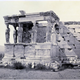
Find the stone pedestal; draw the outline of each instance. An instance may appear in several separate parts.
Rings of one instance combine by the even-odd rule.
[[[57,48],[55,47],[57,46],[50,46],[53,45],[49,42],[50,43],[39,43],[35,44],[29,43],[25,44],[23,43],[9,44],[5,44],[5,56],[8,58],[12,58],[13,57],[17,59],[20,59],[25,57],[24,62],[27,60],[28,64],[30,62],[34,62],[41,63],[39,62],[44,63],[51,63],[52,59],[55,57]]]
[[[13,44],[5,44],[5,56],[9,58],[9,57],[13,57]]]
[[[24,48],[22,44],[15,44],[14,51],[15,57],[24,57],[24,54],[23,56],[24,52]]]

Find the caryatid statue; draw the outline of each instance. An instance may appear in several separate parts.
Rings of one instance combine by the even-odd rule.
[[[19,24],[18,33],[18,42],[22,42],[22,38],[23,32],[23,25],[21,24]]]
[[[14,43],[17,43],[17,30],[14,30],[13,35]]]
[[[8,26],[5,33],[6,41],[6,43],[9,43],[10,33],[10,28]]]
[[[33,40],[31,41],[35,43],[37,38],[37,25],[35,21],[34,24],[32,28],[32,38]]]

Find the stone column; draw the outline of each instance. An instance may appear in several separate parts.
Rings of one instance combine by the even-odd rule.
[[[35,22],[34,25],[32,29],[33,30],[32,35],[32,42],[35,43],[36,43],[37,35],[37,26]]]
[[[18,42],[21,43],[22,43],[22,39],[23,31],[23,26],[20,22],[19,24],[18,31]]]
[[[7,24],[6,23],[7,27],[5,34],[6,39],[6,43],[9,43],[10,35],[10,31],[9,24]]]

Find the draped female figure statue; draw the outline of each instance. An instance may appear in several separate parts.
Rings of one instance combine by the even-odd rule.
[[[22,24],[21,24],[18,29],[18,42],[22,42],[22,41],[23,29]]]
[[[9,43],[10,33],[10,28],[7,28],[5,34],[6,39],[6,43]]]
[[[17,43],[17,30],[14,30],[13,36],[14,42],[15,43]]]

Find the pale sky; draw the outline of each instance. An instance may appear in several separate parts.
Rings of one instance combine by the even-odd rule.
[[[62,21],[80,21],[80,1],[0,1],[0,45],[4,45],[5,41],[5,32],[6,26],[4,22],[3,16],[9,15],[20,14],[19,11],[19,10],[23,10],[27,13],[37,12],[48,11],[53,10],[59,17],[61,22]],[[12,40],[14,39],[11,38],[10,42],[14,42]],[[12,28],[11,26],[11,30],[12,32]],[[11,36],[13,37],[12,33]]]

